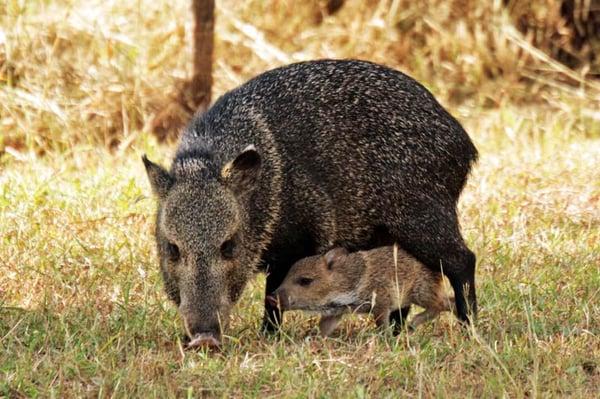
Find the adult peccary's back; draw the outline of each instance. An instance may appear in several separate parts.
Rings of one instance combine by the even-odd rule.
[[[464,245],[456,215],[456,203],[478,151],[457,121],[444,110],[424,87],[406,75],[382,66],[362,61],[323,60],[290,65],[264,73],[220,98],[209,111],[193,120],[184,134],[169,174],[147,160],[147,166],[154,189],[159,195],[157,235],[167,289],[199,303],[182,310],[185,319],[193,319],[194,307],[205,307],[200,312],[213,331],[216,314],[225,315],[256,267],[268,268],[267,293],[273,293],[294,261],[339,245],[355,251],[396,242],[423,263],[435,270],[444,269],[455,290],[459,317],[467,319],[462,285],[469,284],[471,306],[475,306],[474,275],[475,257]],[[182,277],[170,272],[165,260],[165,241],[194,254],[194,264],[207,264],[194,269],[193,283],[182,290]],[[233,266],[206,254],[206,247],[222,247],[232,236],[240,253],[233,257]],[[218,292],[205,285],[228,288],[220,291],[229,298],[207,299],[207,292]],[[278,322],[279,312],[267,304],[267,319]],[[204,331],[206,323],[196,319],[197,331]],[[172,190],[186,195],[171,195]],[[176,207],[178,212],[164,211]],[[190,224],[189,230],[180,224]]]
[[[353,187],[372,187],[374,176],[379,187],[381,177],[410,186],[410,191],[415,191],[415,187],[427,187],[436,193],[457,198],[465,182],[471,165],[477,159],[477,152],[470,139],[459,123],[448,113],[422,85],[404,74],[380,65],[362,61],[331,61],[298,63],[269,71],[221,97],[207,114],[194,120],[183,138],[184,146],[204,145],[203,133],[208,136],[230,156],[236,155],[240,145],[247,143],[260,143],[275,150],[271,155],[292,176],[299,167],[321,185],[330,187],[329,194],[351,191],[353,196],[358,194],[341,183],[350,180]],[[377,169],[385,173],[378,176]]]

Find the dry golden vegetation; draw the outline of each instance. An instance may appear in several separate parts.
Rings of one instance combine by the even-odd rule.
[[[364,58],[402,69],[429,87],[444,104],[492,110],[511,104],[520,106],[527,104],[570,113],[574,107],[586,119],[597,122],[600,82],[585,78],[590,66],[573,71],[532,45],[537,37],[523,36],[512,22],[514,18],[499,1],[473,5],[463,0],[396,1],[349,1],[333,16],[324,18],[318,1],[298,3],[290,1],[217,1],[215,74],[215,97],[267,69],[294,61],[317,58]],[[145,127],[171,88],[188,75],[191,46],[188,39],[191,23],[188,2],[144,1],[132,2],[110,1],[27,1],[5,0],[0,12],[0,71],[2,116],[0,148],[33,149],[38,152],[69,149],[75,143],[102,144],[112,148],[127,148],[146,131]],[[548,28],[559,27],[555,7],[549,7]],[[527,14],[541,19],[537,8]],[[514,5],[517,15],[528,11]]]
[[[0,15],[0,396],[237,396],[380,397],[384,396],[493,397],[553,396],[596,397],[600,383],[600,82],[592,77],[595,65],[583,63],[574,70],[555,60],[548,37],[526,33],[518,21],[545,23],[538,31],[567,33],[553,2],[538,0],[529,9],[518,2],[443,0],[348,1],[333,17],[324,14],[324,1],[217,1],[214,98],[266,69],[298,60],[328,57],[365,58],[401,69],[424,83],[466,127],[482,154],[459,205],[466,238],[478,256],[478,285],[482,315],[472,329],[464,332],[449,315],[411,334],[393,338],[376,331],[364,318],[347,320],[337,338],[315,339],[314,319],[300,314],[287,314],[283,337],[277,340],[258,335],[264,279],[255,280],[235,310],[228,338],[221,354],[180,352],[181,327],[175,310],[161,291],[152,235],[154,204],[139,157],[144,151],[166,163],[174,145],[159,146],[148,132],[149,123],[174,87],[188,76],[191,46],[189,40],[191,24],[188,1],[1,0]]]

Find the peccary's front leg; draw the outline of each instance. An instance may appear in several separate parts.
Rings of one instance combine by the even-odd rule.
[[[265,309],[262,325],[262,331],[265,333],[273,333],[277,331],[282,322],[283,312],[276,304],[266,300],[267,296],[272,295],[275,290],[280,286],[286,276],[287,268],[277,267],[272,268],[268,268],[266,280],[265,299],[264,305]]]
[[[319,325],[321,335],[325,337],[330,335],[336,328],[339,324],[342,318],[342,315],[323,315],[320,320]]]
[[[372,309],[372,314],[375,320],[376,325],[380,328],[386,329],[389,327],[390,311],[390,307],[377,305]]]
[[[403,328],[407,318],[410,311],[410,305],[395,310],[390,313],[390,323],[393,327],[393,331],[394,335],[399,335]]]

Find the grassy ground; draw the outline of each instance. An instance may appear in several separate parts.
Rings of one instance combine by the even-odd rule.
[[[175,310],[163,295],[152,239],[154,205],[139,156],[145,152],[166,162],[173,147],[159,147],[143,128],[160,97],[186,69],[184,39],[187,2],[141,1],[124,7],[121,2],[33,1],[8,1],[0,7],[0,130],[4,152],[0,159],[0,397],[43,396],[215,396],[366,397],[469,397],[596,397],[600,381],[600,131],[597,83],[586,81],[580,72],[565,72],[546,59],[528,62],[518,37],[494,54],[502,63],[506,79],[487,75],[486,45],[476,41],[477,29],[468,30],[454,43],[445,23],[454,13],[433,12],[411,28],[411,38],[424,37],[423,49],[410,58],[391,26],[408,18],[402,8],[390,17],[395,2],[374,2],[371,8],[352,1],[341,15],[320,23],[289,17],[293,7],[284,2],[275,10],[261,8],[260,2],[220,2],[216,66],[217,94],[262,70],[298,58],[357,55],[400,67],[424,81],[463,123],[482,153],[460,203],[463,231],[478,257],[477,275],[481,314],[473,329],[462,331],[450,315],[396,339],[377,332],[365,318],[348,318],[335,338],[321,339],[315,336],[315,318],[288,313],[281,340],[258,335],[264,278],[255,280],[235,309],[222,353],[182,352],[179,338],[182,329]],[[442,49],[462,55],[455,63]],[[495,10],[487,10],[492,18],[503,19]],[[297,13],[309,16],[311,11],[304,6]],[[537,77],[524,82],[524,74]]]

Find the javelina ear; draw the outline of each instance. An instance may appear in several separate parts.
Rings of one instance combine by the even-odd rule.
[[[340,247],[332,249],[325,254],[326,263],[329,270],[332,270],[334,265],[342,260],[348,255],[348,251],[344,248],[343,247]]]
[[[152,189],[155,195],[156,195],[161,199],[165,198],[174,181],[167,171],[161,166],[150,161],[145,154],[142,157]]]
[[[261,157],[254,145],[249,145],[232,161],[225,164],[221,171],[221,180],[237,194],[242,194],[252,190],[256,183],[260,174],[262,161]]]

